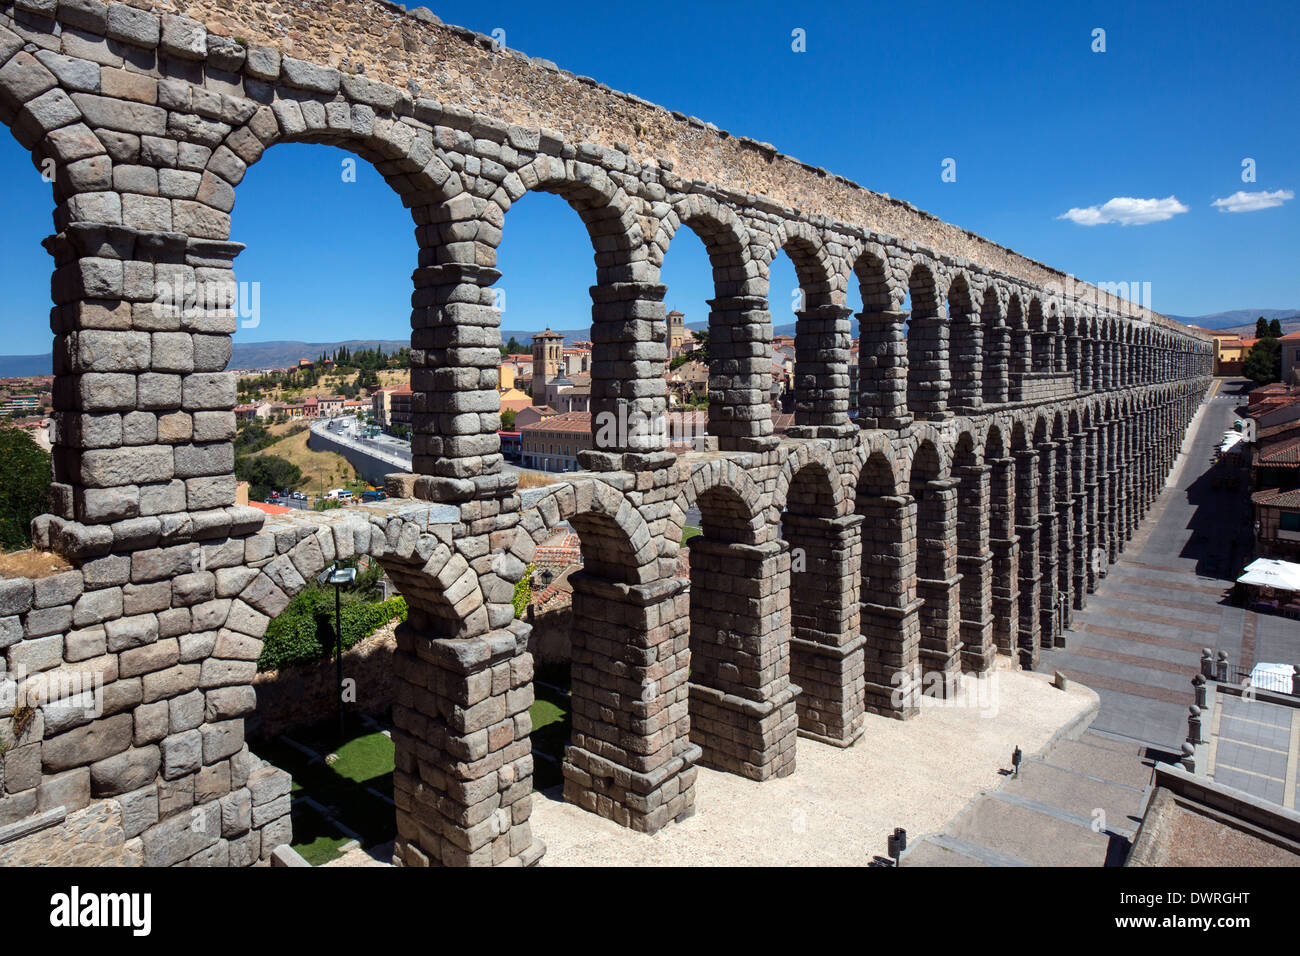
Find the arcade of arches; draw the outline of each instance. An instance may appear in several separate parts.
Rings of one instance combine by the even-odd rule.
[[[564,521],[581,533],[585,563],[574,577],[571,740],[564,769],[564,799],[641,832],[691,815],[699,765],[762,780],[794,771],[801,737],[837,746],[871,746],[871,721],[917,717],[919,693],[949,694],[959,674],[986,672],[1002,654],[1029,668],[1056,643],[1158,494],[1212,373],[1209,341],[1171,321],[1064,280],[1046,267],[789,158],[512,53],[500,62],[520,76],[493,116],[425,97],[382,62],[371,74],[331,64],[316,24],[296,21],[293,52],[271,40],[275,17],[329,17],[329,4],[240,3],[241,32],[215,3],[189,3],[190,15],[94,0],[17,0],[0,15],[0,115],[37,164],[54,165],[54,215],[55,471],[50,513],[34,523],[38,546],[61,553],[75,570],[45,580],[0,579],[0,640],[9,672],[55,673],[91,666],[105,678],[103,712],[92,718],[61,711],[53,701],[8,757],[0,825],[23,820],[69,792],[110,803],[145,863],[249,864],[288,839],[287,801],[275,769],[256,766],[243,741],[243,719],[256,705],[251,683],[267,622],[328,562],[365,552],[381,562],[411,608],[398,636],[395,724],[398,864],[535,863],[544,849],[530,832],[532,658],[510,600],[539,540]],[[235,376],[225,370],[239,316],[229,218],[244,171],[277,142],[333,143],[372,162],[411,210],[417,258],[412,295],[413,473],[389,478],[390,501],[340,512],[272,519],[234,503]],[[621,423],[563,484],[521,492],[503,466],[498,442],[496,254],[511,204],[532,189],[557,193],[582,217],[594,246],[592,411]],[[670,455],[662,431],[637,426],[664,413],[665,320],[659,266],[683,224],[703,239],[713,267],[708,423],[717,451]],[[725,174],[622,145],[589,115],[590,141],[520,120],[530,96],[542,112],[553,87],[658,120],[667,156],[688,136],[712,138],[736,166]],[[793,428],[776,437],[770,407],[769,265],[780,251],[792,257],[801,284]],[[426,46],[454,65],[494,55],[472,34],[372,0],[349,5],[351,17],[401,30],[394,58]],[[693,507],[703,515],[689,582],[675,575],[683,526]],[[861,291],[860,356],[851,370],[850,283]],[[204,828],[191,827],[193,808],[212,808]],[[752,193],[710,183],[748,182]]]

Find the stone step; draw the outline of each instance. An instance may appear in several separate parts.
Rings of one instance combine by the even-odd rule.
[[[1136,827],[1145,803],[1145,790],[1093,776],[1086,772],[1063,768],[1035,760],[1023,763],[1019,775],[1006,783],[1001,793],[1018,796],[1086,820],[1099,819],[1110,829],[1125,836],[1131,836]]]
[[[1081,741],[1059,741],[1044,760],[1057,767],[1079,771],[1101,779],[1135,788],[1145,788],[1150,784],[1153,774],[1153,761],[1135,754],[1103,748]]]
[[[954,822],[948,835],[966,844],[995,849],[998,854],[1021,860],[1030,865],[1097,867],[1105,865],[1112,853],[1112,842],[1119,841],[1122,849],[1128,842],[1122,837],[1093,831],[1082,817],[1054,811],[1032,801],[1019,800],[994,791],[975,803]]]
[[[1111,751],[1142,756],[1147,748],[1142,742],[1090,729],[1079,737],[1078,741],[1092,746]]]

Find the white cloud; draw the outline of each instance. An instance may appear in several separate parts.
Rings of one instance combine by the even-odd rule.
[[[1090,226],[1117,222],[1123,225],[1139,225],[1171,219],[1174,215],[1188,212],[1190,208],[1171,196],[1163,199],[1143,199],[1128,197],[1116,197],[1101,205],[1082,208],[1073,208],[1056,218],[1067,219],[1080,225]]]
[[[1264,191],[1251,192],[1239,191],[1225,198],[1215,200],[1211,205],[1223,212],[1233,213],[1254,211],[1279,206],[1285,202],[1294,198],[1294,192],[1290,190],[1277,190],[1272,192]]]

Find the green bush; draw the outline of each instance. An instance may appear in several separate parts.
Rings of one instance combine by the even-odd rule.
[[[51,457],[24,430],[4,426],[0,431],[0,550],[14,550],[30,546],[30,526],[33,519],[48,510],[51,478]]]
[[[281,615],[270,622],[257,668],[262,671],[319,661],[332,654],[336,643],[334,595],[329,589],[313,586],[298,595]],[[404,621],[407,615],[405,599],[399,596],[383,602],[374,602],[352,599],[343,604],[340,614],[343,650],[351,648],[395,618]]]

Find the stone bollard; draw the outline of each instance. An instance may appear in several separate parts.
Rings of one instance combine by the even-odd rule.
[[[1201,714],[1202,712],[1199,706],[1194,705],[1189,707],[1188,720],[1188,730],[1187,743],[1194,745],[1199,744],[1203,742],[1201,734],[1202,724]]]
[[[1214,675],[1213,651],[1209,648],[1203,648],[1201,656],[1201,674],[1207,678],[1212,678]]]
[[[1204,674],[1197,674],[1191,681],[1194,691],[1194,701],[1197,707],[1205,708],[1207,702],[1207,682]]]
[[[1062,690],[1068,689],[1068,680],[1064,673],[1058,670],[1054,672],[1053,686],[1057,689]]]
[[[1194,747],[1191,743],[1183,742],[1181,749],[1182,756],[1180,762],[1181,766],[1190,773],[1195,773],[1195,766]]]
[[[1222,683],[1227,682],[1229,665],[1228,656],[1226,651],[1219,651],[1215,663],[1215,679]]]

